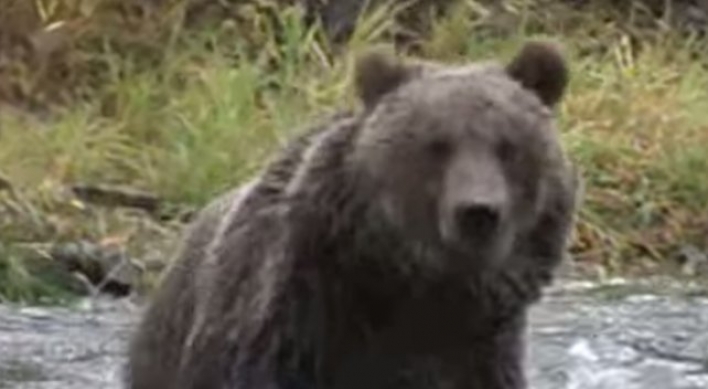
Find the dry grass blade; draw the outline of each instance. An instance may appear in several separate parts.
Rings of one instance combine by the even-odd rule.
[[[211,23],[193,23],[194,12],[184,1],[154,2],[103,0],[0,0],[0,45],[5,45],[0,53],[0,98],[32,114],[47,103],[65,103],[43,120],[25,120],[20,115],[0,114],[0,240],[43,242],[78,239],[100,240],[145,222],[141,212],[94,207],[65,192],[66,185],[79,181],[91,186],[118,185],[146,191],[170,204],[186,204],[196,208],[257,170],[277,146],[314,117],[357,104],[350,86],[353,54],[373,44],[391,44],[390,38],[401,30],[394,16],[409,9],[412,3],[390,1],[363,14],[349,42],[332,48],[319,24],[304,24],[302,9],[269,0],[220,4]],[[504,57],[513,52],[521,41],[542,36],[556,37],[568,49],[572,71],[570,89],[559,111],[563,142],[586,175],[586,199],[576,229],[572,249],[579,261],[599,263],[612,270],[669,257],[683,242],[706,250],[708,225],[708,79],[706,44],[659,27],[643,12],[623,16],[611,7],[576,9],[563,2],[541,0],[505,2],[458,0],[450,13],[434,22],[431,35],[416,43],[423,57],[459,61]],[[126,242],[134,258],[162,250],[154,248],[170,238],[166,233],[136,233]],[[13,264],[21,263],[21,254],[13,253]],[[169,232],[180,227],[162,223]]]

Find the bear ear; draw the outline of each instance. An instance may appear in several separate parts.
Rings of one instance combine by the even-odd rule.
[[[567,86],[569,75],[568,67],[559,47],[549,42],[534,41],[525,44],[523,48],[519,51],[506,67],[506,72],[514,79],[521,83],[523,87],[534,92],[546,106],[553,107],[560,101]]]
[[[413,67],[408,65],[401,60],[382,48],[376,48],[369,50],[358,57],[356,61],[355,70],[355,83],[357,94],[359,98],[367,109],[373,107],[383,95],[395,89],[410,79],[414,73]]]

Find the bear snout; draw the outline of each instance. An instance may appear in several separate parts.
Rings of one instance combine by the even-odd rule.
[[[500,212],[499,208],[490,204],[473,203],[469,204],[458,205],[454,211],[454,219],[455,227],[461,239],[465,241],[471,241],[483,244],[490,241],[497,232],[500,221]]]
[[[462,253],[472,254],[476,256],[494,256],[506,233],[504,212],[503,205],[492,202],[484,202],[466,201],[451,206],[441,215],[440,234],[444,243]]]

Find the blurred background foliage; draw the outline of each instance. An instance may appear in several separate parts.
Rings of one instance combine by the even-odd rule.
[[[451,61],[508,58],[526,38],[549,37],[562,42],[570,58],[573,73],[569,92],[559,111],[564,142],[586,177],[585,201],[571,250],[578,265],[601,275],[627,271],[644,274],[680,267],[708,249],[708,57],[704,36],[708,7],[697,1],[531,0],[373,1],[365,8],[361,0],[239,0],[0,0],[0,286],[0,297],[11,299],[35,298],[38,284],[26,267],[37,260],[55,261],[50,247],[80,240],[102,247],[118,247],[141,264],[167,261],[175,240],[189,215],[210,199],[254,173],[280,144],[314,118],[356,105],[349,82],[354,54],[372,44],[392,45],[402,54]]]

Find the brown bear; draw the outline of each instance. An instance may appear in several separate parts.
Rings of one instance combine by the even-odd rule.
[[[355,82],[364,109],[335,115],[294,140],[249,183],[221,197],[203,211],[190,228],[179,256],[153,298],[131,343],[127,377],[131,389],[264,389],[327,388],[335,389],[420,388],[524,389],[524,333],[528,306],[537,301],[564,254],[577,206],[578,175],[561,147],[552,114],[566,87],[569,73],[564,59],[552,44],[529,41],[507,65],[492,61],[458,65],[403,60],[375,51],[360,58]]]

